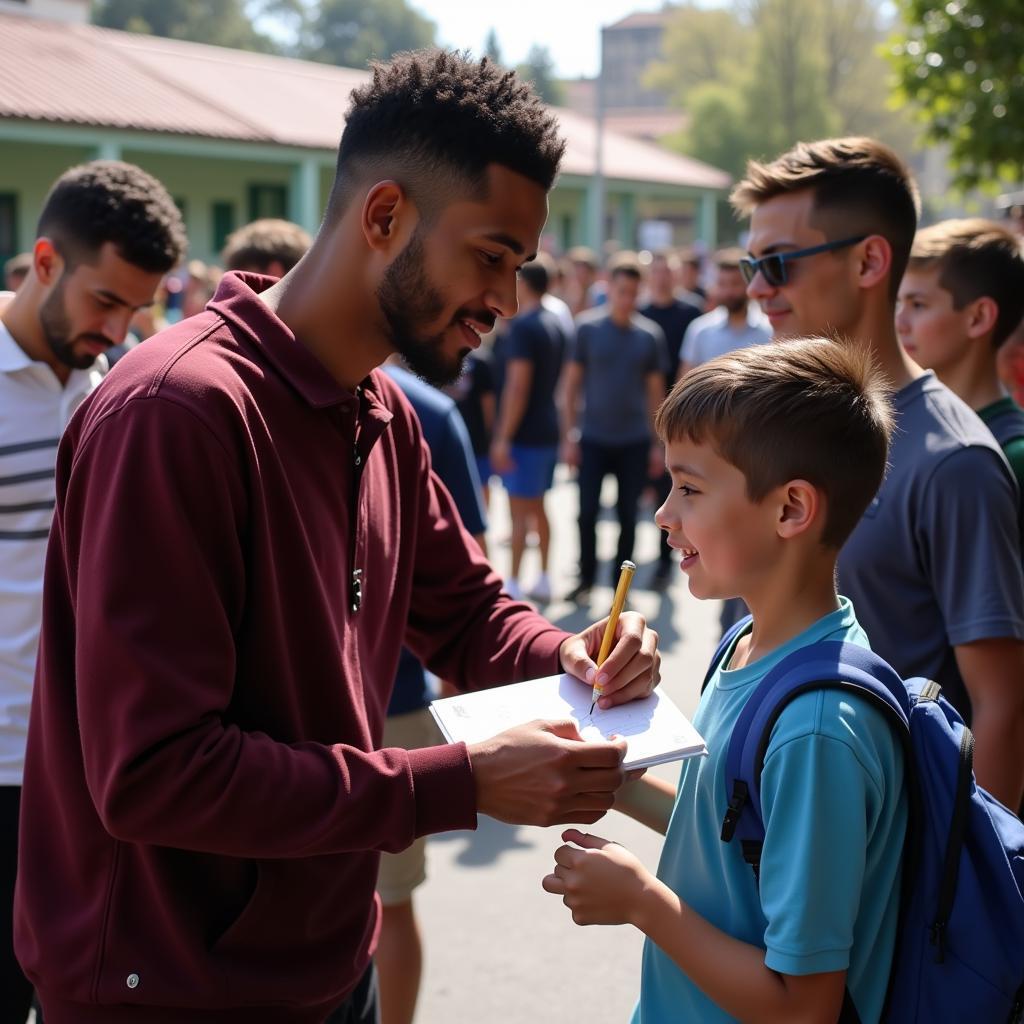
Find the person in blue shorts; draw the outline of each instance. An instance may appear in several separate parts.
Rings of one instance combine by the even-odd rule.
[[[541,304],[550,282],[545,264],[534,260],[520,267],[518,290],[519,312],[511,321],[501,349],[505,367],[494,436],[490,448],[490,465],[498,473],[509,496],[511,525],[511,571],[505,585],[508,593],[519,600],[525,593],[519,577],[528,534],[531,529],[537,531],[541,573],[528,592],[537,602],[546,603],[552,598],[548,569],[550,527],[543,500],[553,484],[560,432],[555,394],[570,343],[557,317]]]
[[[795,650],[826,639],[869,645],[848,599],[837,595],[834,579],[838,551],[876,492],[884,474],[894,414],[868,355],[855,347],[809,337],[736,351],[691,370],[660,408],[657,423],[675,489],[655,517],[679,555],[692,594],[701,599],[743,597],[754,619],[724,654],[701,698],[694,723],[707,742],[709,756],[684,761],[677,791],[648,776],[632,785],[648,798],[616,796],[616,807],[668,830],[656,878],[619,844],[570,828],[543,887],[561,896],[578,924],[632,924],[646,934],[635,1024],[803,1021],[836,1022],[847,990],[863,1024],[879,1021],[894,951],[907,809],[901,740],[881,712],[866,699],[835,690],[812,690],[796,698],[778,717],[767,749],[760,791],[765,830],[759,885],[737,842],[723,843],[719,836],[727,804],[724,761],[733,729],[748,698],[767,671]]]

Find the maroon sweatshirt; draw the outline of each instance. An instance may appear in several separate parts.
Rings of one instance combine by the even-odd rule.
[[[476,826],[475,789],[466,749],[460,744],[421,750],[377,749],[403,640],[440,676],[474,688],[557,671],[557,651],[566,634],[503,594],[498,577],[462,527],[450,496],[434,474],[415,414],[394,383],[376,370],[355,394],[341,387],[255,295],[270,279],[228,274],[207,311],[156,336],[127,355],[75,416],[58,451],[56,510],[47,557],[42,631],[24,781],[15,928],[17,956],[41,995],[47,1024],[181,1021],[318,1022],[350,992],[368,965],[378,921],[374,890],[380,851],[398,851],[423,834]]]

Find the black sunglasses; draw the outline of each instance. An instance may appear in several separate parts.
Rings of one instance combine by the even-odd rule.
[[[788,278],[787,263],[806,257],[851,246],[864,240],[868,235],[860,235],[799,250],[774,253],[757,259],[750,257],[740,258],[739,269],[748,286],[759,270],[767,283],[774,288],[786,285]]]

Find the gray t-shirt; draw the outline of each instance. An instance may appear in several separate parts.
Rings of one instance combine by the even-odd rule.
[[[686,330],[681,349],[681,361],[693,366],[703,363],[737,349],[757,344],[766,344],[772,340],[772,332],[770,323],[755,303],[749,303],[746,324],[738,330],[729,324],[727,308],[721,306],[693,320]]]
[[[976,414],[929,372],[901,389],[896,396],[897,426],[890,454],[890,469],[879,492],[841,552],[838,563],[840,591],[851,599],[873,649],[905,677],[922,676],[935,680],[958,709],[968,717],[969,703],[952,647],[988,638],[1024,638],[1024,588],[1017,506],[1017,487],[1000,447]]]
[[[577,335],[572,358],[583,367],[584,409],[581,422],[582,440],[607,445],[625,445],[643,441],[651,438],[646,379],[652,373],[668,374],[668,353],[663,333],[658,325],[635,313],[628,327],[621,327],[612,322],[606,308],[585,313],[577,319]]]

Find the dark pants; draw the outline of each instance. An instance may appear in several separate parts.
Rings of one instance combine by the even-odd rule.
[[[372,962],[349,998],[328,1017],[324,1024],[380,1024],[380,1015],[378,981],[375,967]]]
[[[32,1001],[32,987],[22,972],[14,954],[13,939],[13,913],[18,844],[18,823],[21,789],[15,786],[0,786],[0,1024],[25,1024]]]
[[[581,444],[581,461],[579,473],[580,510],[579,521],[580,543],[580,583],[590,586],[595,582],[597,564],[596,553],[596,527],[600,506],[600,493],[605,476],[611,473],[617,478],[617,494],[616,511],[620,529],[616,559],[616,568],[623,560],[632,558],[634,545],[638,504],[646,480],[650,445],[648,440],[619,446],[601,444],[584,440]]]

